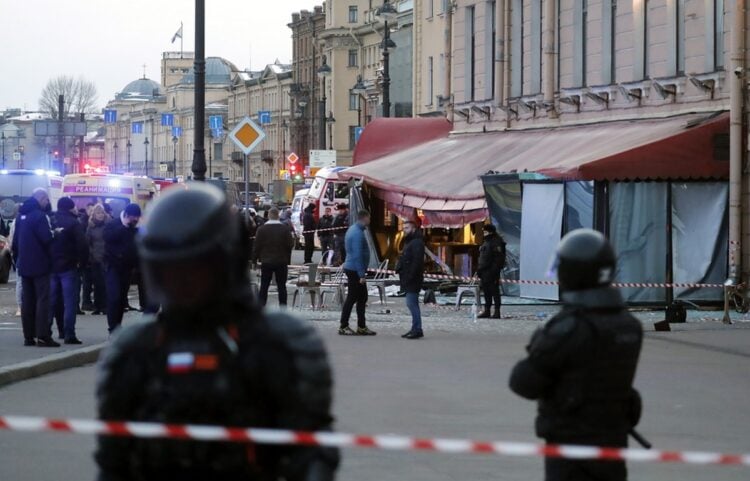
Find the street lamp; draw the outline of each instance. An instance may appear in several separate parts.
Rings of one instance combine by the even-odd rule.
[[[144,165],[145,169],[145,175],[148,176],[148,149],[149,141],[147,137],[144,141],[145,159]]]
[[[114,153],[114,164],[113,169],[116,174],[117,171],[117,157],[118,145],[116,141],[115,141],[113,145]]]
[[[128,137],[126,145],[127,153],[127,171],[131,173],[131,149],[132,145],[129,138]]]
[[[172,138],[173,148],[173,173],[176,180],[177,175],[176,170],[176,151],[178,140],[177,136],[173,136]]]
[[[325,118],[325,122],[329,125],[329,150],[333,150],[333,123],[335,122],[335,118],[333,116],[333,112],[329,111],[328,117]]]
[[[322,65],[317,70],[317,74],[321,81],[321,98],[319,106],[319,149],[325,149],[325,126],[326,94],[326,78],[330,76],[332,72],[331,68],[327,63],[327,58],[324,54],[322,57]]]
[[[398,12],[394,6],[387,0],[383,0],[383,6],[377,11],[377,15],[384,23],[384,37],[381,46],[383,53],[383,117],[390,117],[390,89],[389,60],[390,50],[397,46],[390,38],[390,30],[388,22],[393,22],[398,17]]]
[[[361,112],[361,101],[363,94],[367,91],[362,80],[362,76],[358,74],[356,83],[352,89],[352,93],[357,94],[358,118],[358,126],[362,127]]]

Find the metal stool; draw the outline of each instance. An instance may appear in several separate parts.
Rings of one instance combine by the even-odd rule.
[[[469,284],[459,285],[457,289],[456,306],[456,310],[460,309],[462,299],[465,294],[469,294],[473,295],[474,299],[474,303],[477,307],[478,310],[482,306],[481,299],[481,289],[477,282],[476,274],[475,276],[472,276],[472,280]]]

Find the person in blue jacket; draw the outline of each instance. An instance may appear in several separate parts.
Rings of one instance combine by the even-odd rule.
[[[346,260],[343,265],[344,272],[347,278],[348,286],[347,296],[342,309],[339,333],[341,335],[358,335],[371,336],[377,334],[366,327],[365,310],[368,297],[366,275],[370,259],[370,254],[366,236],[366,230],[370,223],[371,218],[369,212],[361,209],[358,213],[358,221],[348,228],[345,237]],[[349,319],[353,308],[356,303],[358,327],[356,332],[349,327]]]
[[[52,263],[50,250],[54,235],[46,212],[49,208],[50,202],[47,192],[41,188],[35,190],[19,209],[12,246],[12,250],[22,285],[22,323],[25,346],[56,347],[61,346],[52,339],[49,317],[50,301],[50,278]]]

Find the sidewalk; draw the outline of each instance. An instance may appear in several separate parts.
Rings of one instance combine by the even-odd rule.
[[[13,280],[7,284],[0,286],[0,386],[63,369],[67,369],[96,361],[109,336],[105,315],[96,316],[86,315],[76,317],[76,333],[83,345],[65,345],[62,341],[57,339],[57,327],[53,326],[53,337],[62,345],[57,348],[24,347],[21,318],[16,316],[15,283]],[[135,322],[140,318],[140,313],[136,312],[125,313],[124,324]],[[137,304],[137,292],[130,290],[131,303]]]

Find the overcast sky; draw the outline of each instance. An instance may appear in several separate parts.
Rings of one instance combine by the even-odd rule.
[[[194,2],[190,0],[0,0],[0,110],[11,107],[37,110],[40,93],[49,78],[62,74],[81,75],[95,82],[98,90],[98,103],[101,107],[129,82],[142,76],[145,63],[147,77],[159,81],[161,52],[180,50],[179,38],[173,45],[169,42],[183,21],[184,25],[184,51],[194,51]],[[294,11],[309,10],[323,1],[305,0],[206,0],[206,56],[222,56],[240,67],[257,69],[278,59],[288,63],[292,58],[291,31],[287,26]]]

